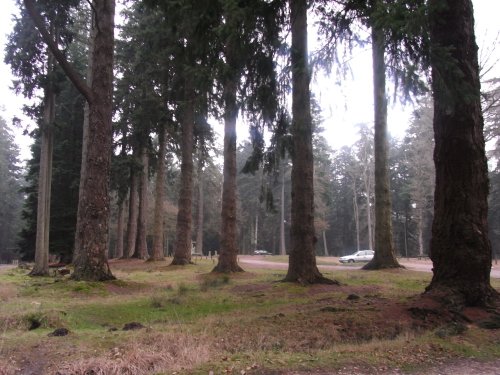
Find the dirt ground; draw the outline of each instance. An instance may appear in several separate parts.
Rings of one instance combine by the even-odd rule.
[[[278,262],[274,261],[268,256],[257,256],[241,255],[238,260],[242,263],[257,266],[264,268],[269,268],[286,269],[289,265],[285,262]],[[416,258],[398,258],[400,264],[410,270],[425,272],[432,272],[432,262],[427,258],[420,259]],[[319,257],[320,262],[317,268],[325,270],[341,270],[358,269],[362,267],[364,263],[346,266],[339,263],[338,257]],[[500,263],[494,261],[492,265],[490,276],[493,278],[500,278]]]
[[[482,362],[470,359],[460,359],[462,360],[457,360],[452,363],[445,363],[433,368],[428,368],[424,371],[420,372],[413,372],[414,375],[500,375],[500,360],[489,362]],[[306,373],[300,372],[287,372],[281,373],[278,375],[372,375],[376,374],[381,375],[400,375],[403,373],[399,370],[377,369],[344,368],[335,372],[310,372]]]
[[[221,331],[214,331],[213,342],[219,344],[219,339],[223,337],[220,349],[230,353],[247,350],[253,341],[257,342],[265,335],[270,343],[278,337],[285,351],[321,350],[332,346],[333,342],[363,342],[400,336],[402,332],[433,329],[450,323],[450,329],[465,327],[489,318],[490,314],[481,309],[467,308],[458,315],[442,308],[435,300],[419,296],[410,299],[398,300],[384,297],[380,285],[313,285],[301,291],[311,303],[303,305],[283,305],[278,312],[268,316],[257,317],[262,324],[258,327],[249,325],[246,329],[239,319],[222,323]],[[438,346],[426,349],[435,352],[436,356],[429,359],[429,353],[409,353],[402,348],[394,353],[380,353],[385,356],[401,356],[416,366],[410,373],[417,375],[500,375],[500,359],[486,362],[469,358],[450,358],[444,353],[440,357],[439,352],[444,349]],[[72,343],[62,338],[48,338],[15,354],[15,370],[2,369],[2,358],[0,358],[0,375],[39,375],[54,374],[89,375],[108,374],[104,372],[61,373],[51,369],[57,369],[56,355],[62,358],[74,356]],[[223,372],[227,374],[256,375],[355,375],[384,374],[391,375],[409,373],[397,368],[377,367],[355,364],[336,369],[321,369],[307,372],[293,371],[285,368],[270,370],[264,363],[246,372]],[[264,301],[272,299],[274,293],[279,293],[281,289],[274,289],[271,283],[236,283],[229,291],[243,300]],[[252,268],[284,269],[288,264],[270,261],[269,257],[253,256],[241,256],[240,263],[250,271],[236,277],[252,279]],[[132,283],[107,285],[106,290],[113,296],[128,296],[142,291]],[[142,261],[127,260],[112,262],[112,267],[119,267],[123,271],[131,271],[144,268]],[[429,272],[431,264],[428,260],[414,260],[402,263],[411,269]],[[330,269],[353,270],[356,266],[335,265],[335,258],[327,258],[331,265],[321,266]],[[488,334],[497,337],[496,341],[500,346],[500,337],[497,330]],[[171,372],[144,372],[144,374],[178,374]],[[351,318],[353,314],[361,316],[359,320]],[[419,362],[426,365],[420,371]],[[117,372],[124,375],[129,372]]]

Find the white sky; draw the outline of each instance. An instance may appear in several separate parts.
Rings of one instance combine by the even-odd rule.
[[[353,52],[351,63],[353,77],[349,77],[341,83],[342,87],[336,84],[336,78],[326,79],[322,77],[318,85],[319,90],[316,94],[320,100],[323,109],[325,136],[334,148],[353,143],[357,140],[357,130],[355,125],[359,123],[373,123],[373,101],[372,66],[371,47],[367,45],[365,49],[359,49]],[[500,46],[497,37],[500,32],[500,25],[498,18],[500,11],[500,0],[473,0],[475,16],[476,40],[480,50],[480,54],[495,47],[492,43],[496,40],[495,58],[489,61],[497,61],[496,68],[492,70],[487,78],[500,77]],[[388,126],[390,134],[400,139],[404,134],[414,107],[410,103],[404,107],[398,103],[393,103],[392,95],[389,99],[388,118]],[[390,81],[387,80],[388,90],[392,90]]]
[[[349,76],[344,79],[341,86],[336,83],[337,79],[321,77],[319,83],[313,85],[314,89],[323,109],[325,136],[334,148],[353,143],[357,138],[355,125],[362,122],[369,123],[373,122],[373,111],[371,65],[371,52],[369,48],[353,52],[352,64],[353,76]],[[497,18],[500,13],[500,0],[473,0],[475,10],[476,32],[477,42],[481,50],[494,48],[493,42],[500,31],[500,25]],[[10,89],[12,78],[9,67],[3,63],[3,52],[0,64],[0,113],[9,124],[14,116],[23,118],[21,109],[24,102],[23,97],[17,97]],[[389,131],[393,136],[400,137],[404,134],[412,109],[410,105],[402,109],[400,105],[391,105],[389,109]],[[0,48],[4,52],[6,37],[12,30],[12,14],[17,12],[14,0],[2,0],[2,8],[0,14]],[[16,140],[21,150],[21,159],[25,160],[30,157],[29,146],[31,139],[27,136],[23,136],[21,130],[16,132]],[[490,74],[495,77],[500,77],[500,62]],[[240,140],[247,137],[247,132],[240,130],[238,135]],[[497,41],[496,50],[496,60],[500,59],[500,47]]]

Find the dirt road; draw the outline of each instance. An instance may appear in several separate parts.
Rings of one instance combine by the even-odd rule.
[[[288,269],[288,264],[284,262],[279,262],[270,260],[269,256],[255,256],[241,255],[239,258],[239,262],[253,266],[280,269]],[[338,262],[338,258],[334,257],[320,257],[318,260],[318,268],[324,270],[347,270],[360,269],[363,264],[349,265],[343,265]],[[398,261],[408,269],[411,270],[423,272],[432,272],[432,262],[429,260],[423,260],[402,258]],[[494,264],[491,271],[491,278],[500,278],[500,265],[496,265]],[[324,264],[326,263],[332,263],[330,264]]]

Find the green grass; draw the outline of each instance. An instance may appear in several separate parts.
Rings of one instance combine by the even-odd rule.
[[[288,370],[307,371],[359,366],[365,369],[400,368],[408,371],[432,364],[435,358],[475,357],[488,360],[500,357],[500,345],[495,331],[473,326],[463,332],[454,332],[442,327],[414,331],[412,325],[386,320],[383,309],[386,303],[400,304],[422,293],[432,274],[401,270],[369,272],[351,269],[323,272],[326,277],[341,281],[342,287],[305,286],[280,282],[285,277],[285,270],[253,269],[249,272],[227,276],[210,274],[213,261],[204,259],[186,267],[169,267],[167,262],[148,263],[134,262],[112,265],[114,274],[119,280],[103,283],[78,282],[65,278],[31,278],[26,271],[14,269],[0,272],[0,285],[5,289],[0,295],[0,356],[21,358],[37,352],[41,346],[50,348],[46,356],[51,360],[75,361],[85,357],[97,357],[109,364],[110,352],[119,348],[127,362],[133,363],[138,356],[173,356],[179,360],[165,362],[159,373],[197,374],[222,373],[229,368],[235,373],[258,371]],[[50,338],[46,335],[58,326],[68,328],[71,334],[64,338]],[[135,331],[121,331],[125,323],[138,322],[147,328]],[[192,350],[200,353],[198,362],[192,362],[189,354]],[[347,300],[347,296],[353,293],[359,296],[358,300]],[[40,323],[40,328],[29,330],[34,321]],[[282,262],[284,257],[265,257]],[[493,279],[492,284],[499,286],[499,282]]]

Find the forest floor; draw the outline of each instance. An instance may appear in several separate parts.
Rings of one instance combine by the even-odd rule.
[[[240,261],[246,272],[228,276],[211,274],[215,259],[197,259],[195,264],[183,267],[169,265],[169,259],[161,262],[145,262],[138,260],[112,260],[110,265],[117,280],[104,283],[76,282],[65,276],[34,278],[27,276],[28,270],[0,267],[0,375],[76,374],[208,374],[271,375],[382,374],[500,374],[500,318],[498,314],[470,307],[460,312],[445,309],[438,303],[421,295],[431,278],[431,273],[404,269],[385,271],[363,271],[351,266],[342,266],[334,259],[320,258],[317,263],[336,267],[322,270],[325,276],[339,281],[341,286],[323,285],[303,286],[281,282],[286,272],[279,257],[241,257]],[[492,277],[492,285],[499,291],[500,280]]]

